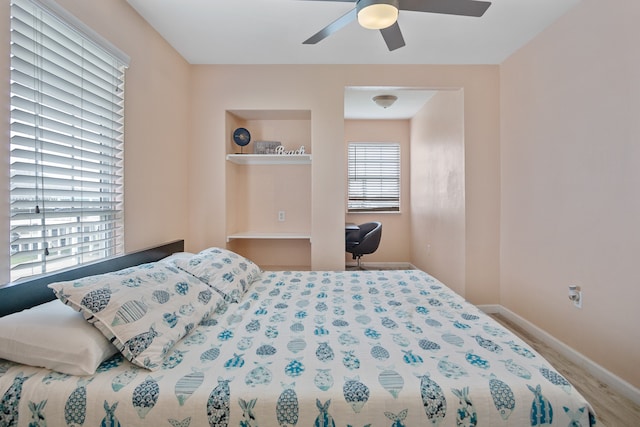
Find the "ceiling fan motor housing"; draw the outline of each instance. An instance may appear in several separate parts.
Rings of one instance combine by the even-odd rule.
[[[364,27],[370,29],[384,29],[394,24],[397,20],[399,8],[399,0],[358,0],[356,3],[356,8],[359,24]]]

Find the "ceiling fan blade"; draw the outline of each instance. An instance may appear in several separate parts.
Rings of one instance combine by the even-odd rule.
[[[303,44],[315,44],[321,41],[327,37],[345,26],[356,19],[357,15],[356,9],[354,8],[339,18],[328,25],[317,33],[312,36],[308,39],[303,42]]]
[[[397,21],[394,24],[386,28],[380,30],[389,50],[392,51],[405,46],[405,42],[401,31]]]
[[[349,2],[353,3],[357,0],[299,0],[302,1],[325,1],[342,2]]]
[[[481,17],[492,3],[487,1],[463,0],[399,0],[399,10],[401,10],[436,13],[456,15],[476,17]]]

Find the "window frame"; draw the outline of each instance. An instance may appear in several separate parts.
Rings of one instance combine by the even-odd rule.
[[[349,142],[347,146],[347,213],[351,214],[368,213],[400,213],[401,207],[402,152],[400,142],[384,142]],[[352,169],[360,163],[359,171]],[[387,156],[376,160],[375,156]],[[367,175],[375,171],[377,175]],[[356,159],[359,154],[361,159]]]
[[[51,0],[11,0],[10,134],[11,140],[9,207],[10,248],[6,262],[11,281],[16,282],[63,269],[93,262],[124,253],[124,76],[130,60],[127,55]],[[20,264],[22,249],[35,247],[37,253],[32,267],[25,267],[27,274],[18,274],[15,270]],[[84,235],[89,226],[78,219],[90,217],[97,222],[110,225],[93,225],[89,236]],[[31,222],[42,230],[28,232],[25,227]],[[55,219],[66,215],[67,224]],[[49,190],[43,191],[42,183],[46,181]],[[60,257],[49,256],[55,250]],[[72,224],[68,218],[79,218]],[[89,107],[93,100],[100,104]],[[102,235],[100,243],[94,238]],[[58,247],[50,245],[54,240]]]

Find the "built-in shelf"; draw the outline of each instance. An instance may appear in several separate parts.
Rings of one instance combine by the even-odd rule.
[[[233,234],[227,236],[227,242],[234,239],[291,239],[310,240],[311,238],[310,234],[305,233],[291,232],[255,232],[249,231],[247,232],[242,232]]]
[[[227,154],[227,160],[240,165],[267,165],[290,164],[310,164],[312,159],[311,154],[282,155],[276,154]]]

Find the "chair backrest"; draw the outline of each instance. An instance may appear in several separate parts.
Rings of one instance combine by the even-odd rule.
[[[382,224],[379,222],[370,222],[359,225],[359,239],[358,244],[349,251],[353,254],[360,255],[370,254],[376,251],[380,243],[382,230]]]

